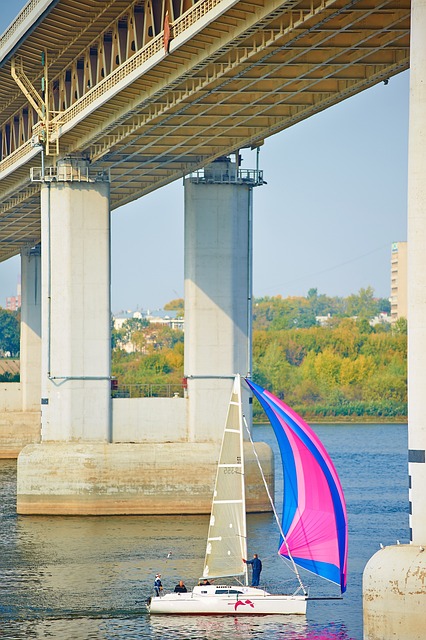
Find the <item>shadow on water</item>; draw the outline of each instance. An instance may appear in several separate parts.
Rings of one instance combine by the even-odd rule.
[[[349,523],[349,585],[343,601],[309,601],[307,617],[202,617],[148,616],[144,604],[152,589],[154,574],[161,572],[165,589],[171,590],[181,577],[189,587],[197,583],[202,567],[209,516],[167,517],[81,517],[17,516],[15,511],[16,462],[0,460],[0,637],[15,640],[27,638],[57,638],[61,640],[107,640],[111,639],[244,640],[261,638],[275,640],[362,640],[361,578],[365,563],[382,544],[393,544],[397,538],[403,542],[408,535],[407,434],[406,425],[321,425],[314,428],[327,447],[340,475],[347,500]],[[272,514],[249,514],[248,519],[249,553],[258,552],[264,564],[262,576],[265,588],[278,592],[292,591],[293,581],[277,556],[278,535]],[[304,575],[312,595],[337,595],[332,587],[310,575]],[[255,437],[276,446],[271,430],[266,427],[255,427]],[[282,473],[277,462],[277,506],[282,494]]]

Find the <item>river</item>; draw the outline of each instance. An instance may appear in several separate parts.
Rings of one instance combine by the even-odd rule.
[[[15,512],[16,482],[16,461],[0,460],[0,637],[5,639],[50,638],[64,640],[110,640],[114,639],[187,640],[362,640],[362,571],[369,558],[384,544],[408,543],[407,426],[403,425],[350,424],[334,425],[321,424],[313,426],[331,455],[341,479],[347,502],[349,525],[348,589],[343,599],[309,601],[307,618],[267,616],[260,618],[188,617],[150,617],[145,613],[144,601],[151,591],[155,573],[161,572],[165,587],[172,588],[181,577],[188,586],[195,583],[201,571],[208,523],[208,516],[172,517],[83,517],[17,516]],[[278,535],[272,514],[248,515],[249,555],[256,551],[263,561],[262,584],[272,590],[285,591],[292,587],[285,566],[276,555]],[[304,578],[313,596],[336,594],[332,586],[305,573]],[[254,439],[267,442],[277,451],[272,429],[262,425],[254,428]],[[282,473],[277,462],[277,506],[282,492]]]

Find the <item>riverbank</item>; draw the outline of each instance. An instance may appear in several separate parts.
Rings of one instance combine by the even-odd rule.
[[[407,425],[408,421],[407,416],[385,417],[387,416],[326,416],[321,418],[307,414],[300,414],[307,423],[312,424],[334,424],[338,425],[349,424],[358,424],[362,425],[367,424],[400,424]],[[253,420],[253,425],[258,426],[266,424],[266,419],[262,420]]]

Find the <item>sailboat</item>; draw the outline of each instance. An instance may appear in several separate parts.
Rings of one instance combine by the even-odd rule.
[[[147,599],[147,609],[152,614],[202,614],[228,615],[306,614],[309,596],[298,569],[300,567],[338,585],[342,594],[346,589],[347,542],[347,515],[342,488],[335,468],[321,441],[302,418],[275,396],[250,380],[243,379],[252,393],[261,403],[277,437],[283,465],[284,479],[283,513],[280,521],[271,497],[271,502],[280,532],[278,555],[287,560],[293,569],[297,582],[293,594],[273,594],[259,587],[249,586],[247,566],[243,559],[247,558],[247,546],[243,443],[245,429],[251,439],[242,408],[242,378],[236,375],[229,404],[217,469],[203,572],[199,585],[186,593],[167,593]],[[266,491],[270,494],[265,480]]]

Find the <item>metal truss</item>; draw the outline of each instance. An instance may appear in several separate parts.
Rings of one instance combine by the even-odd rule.
[[[29,181],[30,169],[36,170],[40,143],[52,168],[60,155],[81,154],[91,160],[93,170],[111,174],[112,209],[204,166],[214,159],[247,146],[257,147],[267,137],[409,67],[409,0],[138,0],[57,0],[47,15],[12,55],[0,62],[0,171],[2,202],[0,209],[0,260],[10,256],[33,234],[34,242],[39,238],[38,186]],[[7,48],[8,31],[0,50]]]

